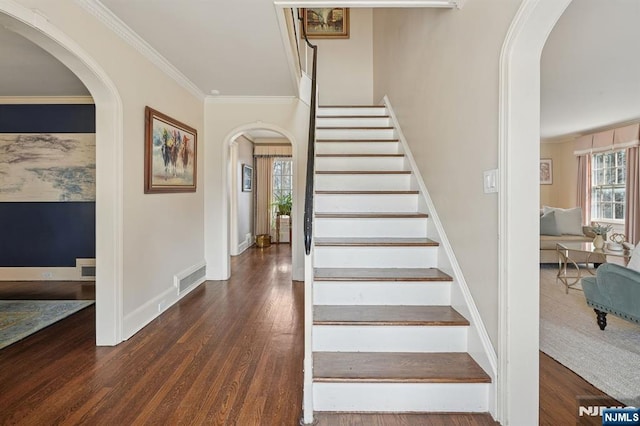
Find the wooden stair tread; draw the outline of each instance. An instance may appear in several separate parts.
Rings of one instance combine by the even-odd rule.
[[[318,246],[438,246],[440,243],[427,238],[393,238],[389,237],[385,238],[369,238],[363,237],[361,238],[315,238],[315,245]]]
[[[395,128],[392,126],[354,126],[350,127],[342,126],[319,126],[315,128],[318,130],[392,130]]]
[[[374,143],[387,143],[391,142],[392,143],[399,142],[399,139],[316,139],[316,143],[338,143],[351,142]]]
[[[325,325],[390,326],[469,326],[469,321],[450,306],[406,306],[384,305],[318,305],[314,307],[313,321],[314,325]]]
[[[473,359],[468,353],[387,353],[355,352],[314,352],[314,382],[377,382],[388,383],[392,382],[411,383],[491,383],[491,379],[486,373]]]
[[[412,173],[411,171],[402,171],[384,170],[380,171],[364,170],[347,170],[325,171],[320,171],[316,170],[315,173],[318,174],[371,174],[400,175],[408,175]]]
[[[329,190],[316,190],[314,194],[323,195],[396,195],[415,194],[419,194],[419,191],[415,190],[407,191],[395,191],[391,190],[387,191],[368,190],[356,191],[351,191]]]
[[[314,279],[322,281],[452,281],[452,277],[436,268],[314,268]]]
[[[384,105],[322,105],[317,108],[386,108],[386,106]]]
[[[385,119],[391,117],[388,115],[321,115],[316,117],[319,118],[342,119],[340,118],[354,119],[364,118],[366,119],[377,118],[381,118]]]
[[[316,213],[315,216],[317,218],[427,218],[429,214],[423,213],[408,213],[386,212],[354,212],[352,213]]]
[[[344,157],[351,158],[364,157],[369,158],[373,157],[374,158],[400,158],[406,156],[403,154],[367,154],[364,153],[360,154],[316,154],[316,158],[346,158]]]

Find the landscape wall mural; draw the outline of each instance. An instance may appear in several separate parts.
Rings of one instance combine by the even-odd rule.
[[[48,202],[95,201],[95,133],[6,133],[0,135],[0,202]]]

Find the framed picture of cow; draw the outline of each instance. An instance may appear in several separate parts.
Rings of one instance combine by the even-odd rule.
[[[152,193],[195,192],[197,179],[197,130],[147,106],[145,110],[145,160],[144,193]]]

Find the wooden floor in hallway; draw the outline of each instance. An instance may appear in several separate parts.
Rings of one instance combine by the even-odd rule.
[[[289,245],[274,245],[266,249],[252,248],[232,260],[232,277],[226,281],[207,281],[130,339],[115,347],[95,347],[95,307],[88,308],[0,351],[0,424],[34,425],[73,424],[107,425],[186,425],[291,426],[299,424],[302,403],[303,315],[303,282],[291,282],[291,254]],[[429,425],[495,425],[489,415],[396,414],[341,414],[323,413],[316,416],[318,426]],[[559,407],[557,401],[575,400],[575,392],[601,394],[573,373],[543,356],[541,360],[541,392],[552,391],[554,396],[541,399],[541,424],[559,424],[553,417],[564,420],[575,407]],[[0,283],[0,299],[84,299],[93,297],[93,288],[85,283]]]

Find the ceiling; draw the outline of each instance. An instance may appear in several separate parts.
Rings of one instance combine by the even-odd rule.
[[[272,0],[236,0],[230,1],[170,0],[82,0],[106,9],[115,21],[131,29],[194,84],[205,97],[216,89],[223,96],[294,96],[295,92]],[[569,7],[552,32],[544,49],[541,62],[541,136],[548,139],[563,138],[583,131],[640,118],[640,25],[640,2],[627,0],[575,0]],[[0,61],[0,96],[82,96],[88,94],[81,82],[58,61],[27,40],[0,27],[0,57],[14,59]]]

